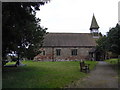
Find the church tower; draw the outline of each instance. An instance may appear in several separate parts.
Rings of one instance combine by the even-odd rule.
[[[99,27],[98,24],[95,18],[94,13],[92,19],[92,20],[90,28],[90,32],[93,36],[93,38],[99,38],[99,29],[98,31]]]

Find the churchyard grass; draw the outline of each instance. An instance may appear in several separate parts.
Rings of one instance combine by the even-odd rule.
[[[16,64],[16,62],[9,62],[11,63],[6,63],[6,65],[9,65]]]
[[[118,59],[107,59],[109,60],[104,60],[107,62],[111,64],[118,64]]]
[[[3,81],[2,79],[3,88],[60,88],[65,86],[73,82],[74,81],[84,77],[88,75],[88,74],[81,72],[80,71],[79,62],[77,61],[73,61],[57,62],[40,62],[28,61],[24,61],[21,63],[26,64],[26,66],[18,67],[5,67],[3,68],[2,77]],[[86,61],[87,64],[90,64],[90,69],[93,69],[97,63],[96,61]],[[10,64],[9,62],[8,64]]]

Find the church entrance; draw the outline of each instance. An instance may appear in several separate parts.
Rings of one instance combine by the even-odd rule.
[[[97,61],[101,61],[101,53],[99,52],[95,52],[95,60]]]
[[[102,56],[101,52],[99,52],[95,50],[94,52],[89,52],[89,59],[92,61],[101,61],[103,59],[101,58]]]

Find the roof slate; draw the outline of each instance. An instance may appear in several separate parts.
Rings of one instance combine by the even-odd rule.
[[[91,21],[91,23],[90,30],[94,29],[98,29],[99,27],[94,15],[93,13],[92,23]]]
[[[43,45],[44,47],[59,46],[96,46],[96,44],[95,40],[91,34],[89,33],[49,33],[47,34],[46,34],[43,41]]]

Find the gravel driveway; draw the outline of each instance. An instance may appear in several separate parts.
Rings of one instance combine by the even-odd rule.
[[[65,88],[118,88],[118,75],[116,71],[107,63],[103,61],[102,61],[98,62],[98,63],[95,69],[89,73],[89,76],[84,78],[81,80],[79,80],[75,82],[70,85],[69,85]]]

